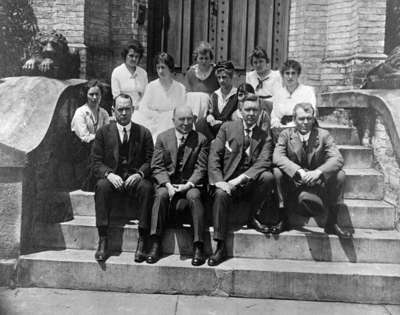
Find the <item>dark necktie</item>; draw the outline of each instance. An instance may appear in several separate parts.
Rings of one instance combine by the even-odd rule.
[[[123,128],[123,144],[126,144],[128,141],[128,137],[126,128]]]
[[[250,144],[250,137],[251,129],[245,129],[244,145],[244,149],[245,151],[249,148]]]
[[[308,141],[304,140],[302,142],[303,151],[301,155],[302,155],[302,161],[301,161],[303,165],[302,166],[306,168],[308,168],[307,153],[307,142]]]
[[[258,79],[258,83],[256,87],[256,90],[262,89],[263,87],[263,82],[267,80],[269,77],[267,77],[263,79],[257,78]]]

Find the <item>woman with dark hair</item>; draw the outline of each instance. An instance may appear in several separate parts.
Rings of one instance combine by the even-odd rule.
[[[147,86],[143,97],[139,105],[139,110],[134,112],[132,117],[132,121],[141,124],[149,129],[155,140],[159,133],[169,128],[173,127],[172,116],[173,110],[174,108],[185,104],[186,91],[184,85],[173,79],[174,63],[174,58],[163,51],[155,56],[155,65],[158,76],[158,79],[151,81]]]
[[[83,105],[77,108],[71,122],[71,129],[74,134],[72,141],[72,155],[75,171],[75,177],[80,188],[84,190],[93,190],[92,179],[90,173],[90,153],[92,144],[98,129],[109,123],[109,116],[106,110],[100,107],[100,104],[102,96],[102,87],[100,82],[96,80],[88,81],[86,94],[87,96],[87,102]]]
[[[212,63],[213,57],[213,53],[211,45],[209,43],[202,41],[194,51],[193,56],[195,63],[194,65],[190,67],[185,76],[185,83],[187,91],[187,105],[191,107],[196,118],[204,118],[206,114],[209,97],[213,92],[219,88],[218,81],[215,74],[215,68]]]
[[[142,68],[138,66],[145,50],[139,41],[134,40],[131,45],[122,50],[121,57],[123,58],[124,62],[113,70],[111,77],[111,87],[114,100],[120,93],[127,94],[132,98],[133,104],[136,109],[138,108],[138,104],[142,97],[146,86],[148,82],[147,72]]]
[[[271,114],[271,128],[280,128],[293,126],[292,115],[294,106],[298,103],[310,103],[316,110],[316,96],[313,87],[306,85],[304,85],[299,82],[299,78],[301,73],[301,67],[300,63],[294,60],[288,60],[281,66],[282,85],[279,86],[274,90],[272,99],[273,107]]]
[[[272,97],[275,85],[281,84],[281,74],[277,71],[271,70],[270,60],[265,50],[260,47],[256,47],[252,52],[249,57],[250,59],[250,63],[254,69],[254,70],[246,73],[246,83],[250,84],[254,88],[255,92],[261,99],[266,100]]]
[[[235,68],[231,61],[219,61],[216,66],[216,70],[215,70],[218,81],[220,85],[220,88],[211,94],[206,117],[198,120],[196,124],[196,130],[204,134],[207,138],[211,140],[215,138],[221,126],[226,121],[230,121],[232,118],[232,114],[237,110],[237,90],[233,85],[233,77],[235,73]]]
[[[91,143],[95,137],[96,131],[104,125],[109,123],[109,116],[106,110],[100,107],[100,105],[102,94],[102,89],[101,84],[98,80],[88,81],[86,94],[87,96],[87,102],[76,110],[73,117],[71,124],[71,129],[80,140],[85,143]]]

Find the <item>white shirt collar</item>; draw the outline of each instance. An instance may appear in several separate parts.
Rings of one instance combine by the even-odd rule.
[[[231,90],[230,91],[226,96],[225,100],[228,100],[229,98],[237,93],[237,89],[236,88],[232,86]],[[215,91],[216,94],[222,99],[223,99],[223,95],[220,87],[219,89]]]
[[[249,129],[250,131],[250,133],[252,133],[254,128],[255,128],[257,124],[256,123],[251,126],[252,127],[247,127],[246,124],[242,118],[242,120],[244,128],[244,130]]]
[[[133,73],[129,70],[128,66],[124,63],[125,68],[126,70],[129,74],[131,78],[136,78],[138,74],[138,69],[137,65],[134,73]]]
[[[300,139],[303,143],[304,141],[308,142],[311,132],[311,131],[306,134],[302,135],[302,134],[298,132],[298,134],[300,138]]]
[[[176,129],[175,128],[175,133],[177,141],[178,147],[181,143],[182,137],[184,137],[184,141],[186,141],[187,138],[189,134],[190,133],[184,134],[180,132]]]
[[[117,127],[117,128],[121,142],[123,141],[124,134],[123,129],[125,128],[127,133],[128,139],[129,141],[130,136],[130,132],[132,124],[130,121],[126,126],[123,126],[118,123],[116,123]]]

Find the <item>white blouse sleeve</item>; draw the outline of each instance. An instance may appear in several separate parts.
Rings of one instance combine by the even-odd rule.
[[[95,137],[95,135],[90,133],[89,128],[88,130],[87,124],[85,118],[86,113],[78,108],[75,113],[71,123],[71,130],[82,140],[80,141],[88,143],[91,142]]]

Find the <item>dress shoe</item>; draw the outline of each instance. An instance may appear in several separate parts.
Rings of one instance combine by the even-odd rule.
[[[203,245],[202,243],[195,243],[194,246],[193,253],[193,257],[191,263],[194,266],[199,266],[204,264],[206,259],[204,254]]]
[[[219,243],[215,252],[210,257],[208,261],[208,265],[211,266],[216,266],[218,265],[225,260],[227,255],[226,250],[225,242],[223,241],[219,241]]]
[[[251,217],[248,222],[247,225],[247,227],[255,230],[261,233],[269,233],[269,231],[268,227],[263,224],[256,219],[255,217]]]
[[[334,225],[329,225],[325,227],[325,232],[328,234],[332,234],[336,235],[341,238],[352,238],[353,234],[351,232],[347,231],[343,231],[337,224],[332,224]]]
[[[143,237],[139,237],[137,245],[137,249],[136,249],[134,261],[139,263],[144,261],[146,260],[145,249],[145,240]]]
[[[154,237],[153,240],[149,253],[146,259],[146,262],[150,264],[154,264],[155,263],[160,259],[161,255],[161,243],[159,238],[158,237]]]
[[[107,245],[108,241],[106,236],[101,236],[99,239],[98,245],[97,249],[95,253],[95,259],[100,262],[105,261],[107,258]]]

